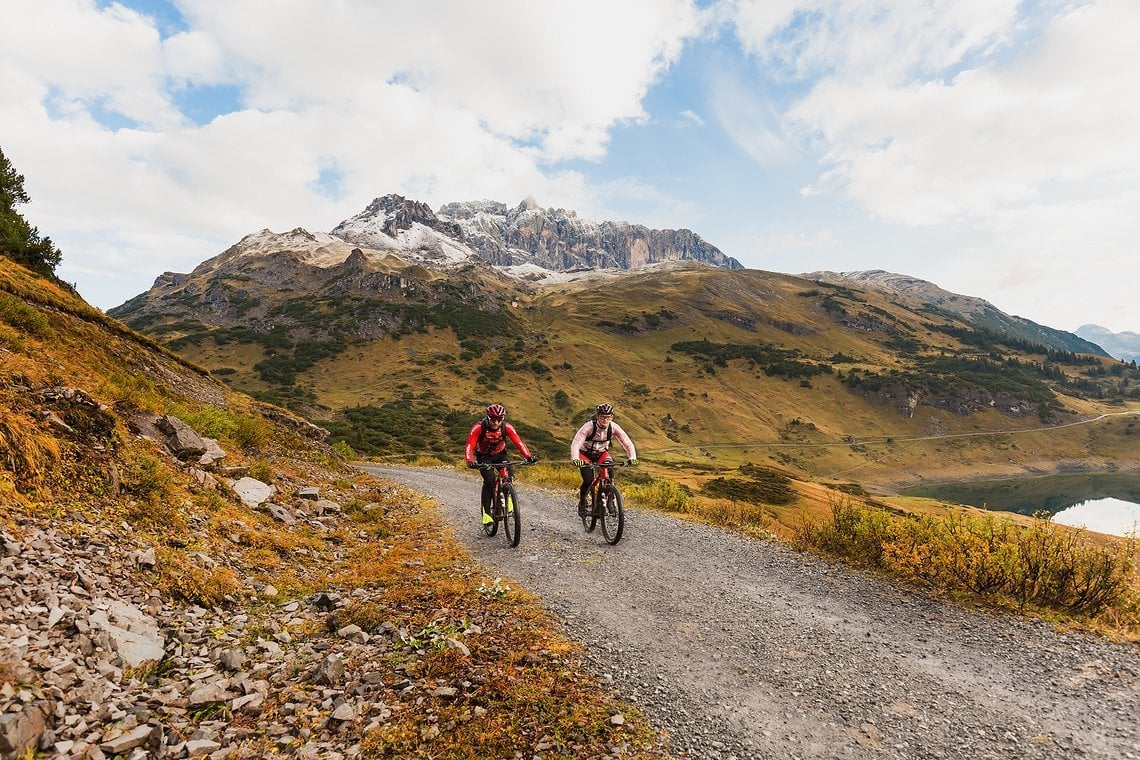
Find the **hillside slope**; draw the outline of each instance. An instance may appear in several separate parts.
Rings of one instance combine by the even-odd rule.
[[[544,455],[562,458],[572,432],[596,402],[611,400],[651,463],[702,482],[703,475],[764,462],[800,478],[862,482],[885,487],[942,479],[1050,471],[1060,466],[1093,469],[1139,467],[1140,457],[1127,421],[1107,422],[1091,431],[1058,428],[1058,423],[1140,406],[1137,368],[1102,356],[1078,354],[973,324],[945,310],[881,289],[813,282],[788,275],[677,262],[632,271],[602,270],[531,281],[481,263],[436,268],[368,248],[326,257],[319,239],[301,243],[292,237],[248,240],[186,275],[161,278],[153,289],[111,312],[254,396],[285,404],[323,421],[337,436],[365,453],[456,455],[472,418],[491,400],[503,401]],[[1012,434],[977,440],[932,437],[989,431]],[[1054,434],[1030,434],[1037,428],[1057,428]]]
[[[598,756],[619,745],[629,755],[657,756],[664,752],[636,710],[615,700],[582,665],[577,648],[559,636],[531,597],[488,577],[453,539],[429,502],[405,489],[361,475],[323,442],[326,432],[284,410],[229,390],[201,369],[102,314],[68,292],[0,256],[0,757],[197,756],[263,757],[272,756],[511,756],[549,750],[568,756]]]
[[[949,292],[927,281],[905,275],[876,270],[869,271],[837,272],[819,271],[800,275],[807,279],[842,285],[853,285],[902,296],[931,310],[954,315],[976,328],[1017,338],[1058,350],[1105,356],[1109,355],[1101,347],[1084,336],[1044,326],[1022,317],[1007,315],[983,299]]]

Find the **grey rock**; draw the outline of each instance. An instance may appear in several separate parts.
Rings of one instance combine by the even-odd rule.
[[[244,666],[245,658],[241,651],[234,649],[228,648],[221,651],[218,658],[218,662],[225,670],[232,671],[239,671]]]
[[[225,458],[227,454],[221,447],[215,439],[202,437],[202,440],[205,445],[205,450],[198,460],[198,464],[208,467]]]
[[[46,729],[45,714],[39,705],[28,705],[18,712],[0,716],[0,757],[20,757],[39,746],[40,739]]]
[[[103,751],[116,756],[141,746],[146,743],[154,729],[148,725],[143,725],[118,735],[111,739],[103,741],[99,748]]]
[[[238,495],[242,502],[248,506],[255,507],[270,499],[276,491],[275,487],[254,478],[246,476],[241,478],[232,484],[233,489]]]
[[[94,611],[88,620],[92,628],[102,631],[107,635],[114,649],[129,667],[139,667],[145,663],[160,661],[164,655],[164,640],[154,620],[131,604],[116,600],[106,600],[107,609]]]
[[[345,672],[344,664],[340,657],[335,654],[330,654],[323,659],[317,670],[316,677],[317,683],[323,683],[334,686],[338,685],[343,679]]]
[[[194,459],[198,458],[207,451],[207,443],[189,425],[173,415],[166,415],[157,419],[154,424],[158,430],[165,435],[164,443],[174,456],[180,459]]]

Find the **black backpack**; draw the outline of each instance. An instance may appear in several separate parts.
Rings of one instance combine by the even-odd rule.
[[[590,434],[587,436],[587,440],[592,441],[596,440],[596,435],[599,427],[595,415],[590,418],[593,426]],[[606,436],[605,440],[608,445],[612,439],[612,423],[606,427]]]

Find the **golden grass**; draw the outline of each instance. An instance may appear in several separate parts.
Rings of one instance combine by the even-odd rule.
[[[334,567],[332,579],[338,586],[383,588],[382,601],[352,606],[344,618],[374,632],[386,621],[400,620],[407,629],[396,649],[418,654],[413,668],[402,671],[432,694],[435,684],[468,684],[455,699],[430,698],[414,710],[395,712],[390,725],[366,735],[362,744],[368,757],[457,758],[511,757],[521,752],[530,757],[541,742],[557,757],[595,757],[606,753],[607,743],[629,743],[629,756],[664,756],[640,712],[603,691],[584,670],[579,648],[554,632],[557,627],[535,598],[508,583],[488,579],[446,532],[434,505],[415,493],[400,488],[381,522],[387,535],[400,537],[382,545],[362,544],[350,549],[343,562]],[[377,530],[378,511],[356,513],[357,529]],[[627,719],[623,726],[612,725],[608,718],[618,711]],[[448,638],[465,645],[470,654],[463,654]],[[434,717],[428,725],[422,720],[425,710]]]
[[[22,490],[42,485],[48,472],[61,455],[61,445],[56,437],[40,429],[34,421],[24,414],[11,409],[0,418],[0,465],[12,475],[14,489]]]
[[[1136,578],[1137,539],[1110,540],[1089,537],[1083,529],[1077,530],[1051,522],[1044,512],[1027,522],[983,512],[913,517],[901,516],[842,497],[833,499],[828,519],[805,519],[794,535],[794,546],[811,549],[935,589],[960,591],[1023,611],[1059,613],[1067,620],[1090,625],[1140,641],[1140,589]]]

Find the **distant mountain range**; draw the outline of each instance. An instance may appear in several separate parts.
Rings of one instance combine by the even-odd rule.
[[[531,197],[512,208],[493,200],[446,204],[436,213],[426,204],[391,194],[376,199],[362,212],[338,225],[329,234],[349,243],[371,249],[413,252],[436,262],[461,263],[475,255],[499,267],[530,266],[557,272],[583,268],[629,269],[666,261],[696,261],[731,269],[741,269],[742,265],[689,230],[659,230],[622,222],[596,222],[580,219],[574,211],[539,207]]]
[[[1104,345],[1086,335],[1076,334],[1044,326],[1022,317],[1008,315],[984,299],[952,293],[932,283],[908,275],[892,273],[881,270],[842,272],[818,271],[799,275],[807,279],[835,284],[847,284],[903,296],[922,305],[932,312],[956,317],[979,329],[1066,351],[1104,356],[1111,356]]]
[[[1076,330],[1077,335],[1100,346],[1111,355],[1123,361],[1140,361],[1140,334],[1129,331],[1114,333],[1104,327],[1093,324],[1085,324]]]

